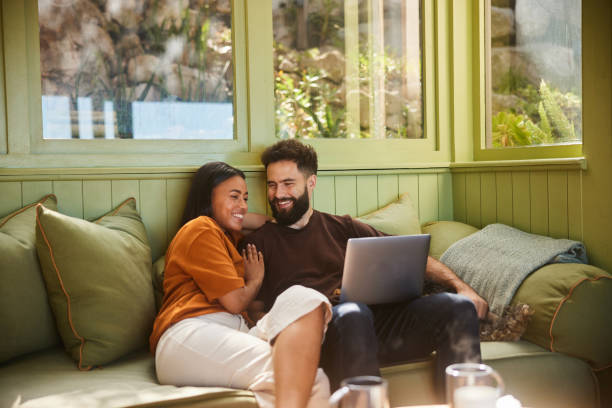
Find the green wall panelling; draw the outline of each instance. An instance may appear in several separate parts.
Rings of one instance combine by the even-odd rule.
[[[453,195],[454,213],[454,217],[455,221],[463,222],[465,223],[467,219],[466,216],[466,173],[458,173],[453,175]]]
[[[140,212],[140,196],[139,192],[140,190],[139,181],[136,179],[131,179],[127,180],[111,180],[111,186],[112,208],[114,208],[128,198],[132,197],[135,198],[138,211]]]
[[[83,213],[85,219],[90,220],[99,217],[112,210],[111,184],[111,180],[83,180]]]
[[[479,173],[468,173],[466,176],[465,188],[466,192],[466,222],[469,224],[479,228],[481,227],[481,182]]]
[[[248,208],[249,206],[249,212],[252,212],[262,214],[266,214],[268,210],[267,207],[267,192],[266,184],[265,180],[262,175],[248,175],[246,180],[249,194]]]
[[[53,180],[53,193],[57,196],[58,204],[58,210],[63,214],[78,218],[83,218],[84,211],[83,208],[83,180],[69,180],[65,181]]]
[[[548,190],[548,171],[532,171],[530,174],[530,198],[531,206],[530,210],[531,222],[531,232],[537,234],[544,235],[548,235],[549,231],[548,224],[549,213]]]
[[[513,197],[512,205],[513,211],[513,226],[526,232],[530,232],[531,228],[531,217],[530,212],[531,208],[530,195],[530,181],[529,172],[513,172],[512,175]]]
[[[353,217],[357,217],[357,176],[335,176],[335,207],[337,215],[343,215],[347,214]]]
[[[140,197],[141,201],[140,208],[140,214],[143,221],[146,226],[152,254],[152,259],[155,260],[165,253],[168,236],[168,226],[166,180],[140,180]]]
[[[482,173],[480,183],[481,187],[481,195],[480,199],[481,203],[481,226],[485,226],[497,222],[497,200],[496,177],[495,173]]]
[[[549,206],[548,217],[549,235],[554,238],[568,238],[568,179],[566,171],[548,171],[548,208]]]
[[[582,216],[583,212],[582,199],[582,193],[583,189],[582,184],[582,173],[578,171],[572,171],[568,173],[568,238],[582,241],[584,239],[583,234],[583,220]]]
[[[0,88],[0,154],[7,154],[7,144],[6,119],[5,115],[6,111],[5,102],[5,94],[4,83],[0,82],[1,83]],[[1,28],[0,30],[0,61],[4,61],[3,42],[3,36]],[[0,78],[4,79],[4,63],[0,63]],[[2,8],[0,5],[0,25],[2,21]]]
[[[357,178],[357,215],[363,215],[376,210],[378,207],[378,184],[376,175],[359,175]]]
[[[495,172],[496,182],[496,194],[497,216],[497,222],[512,226],[513,224],[513,195],[512,172]]]
[[[22,202],[26,205],[37,201],[44,196],[53,192],[53,186],[51,181],[24,181],[22,184]]]
[[[389,175],[378,175],[378,207],[384,206],[398,199],[398,176],[393,174]]]
[[[437,174],[433,173],[434,174],[420,174],[418,178],[419,186],[419,193],[418,197],[419,205],[419,219],[420,223],[438,220],[438,189]]]
[[[317,178],[317,183],[315,189],[314,203],[313,204],[314,208],[320,211],[335,214],[335,193],[334,176],[321,176]]]
[[[511,225],[524,231],[556,238],[568,238],[582,240],[581,170],[577,169],[564,170],[553,165],[546,168],[535,168],[511,170],[503,168],[463,169],[452,174],[455,220],[465,222],[478,227],[482,227],[495,222]],[[466,218],[461,218],[464,213]]]
[[[439,220],[453,220],[453,205],[452,182],[452,174],[447,172],[448,173],[440,173],[437,175],[438,191],[438,212]]]
[[[21,182],[0,182],[0,218],[22,207]]]
[[[167,231],[167,235],[166,239],[169,244],[179,228],[190,186],[191,186],[191,178],[185,178],[183,179],[168,179],[166,183]],[[250,203],[250,194],[249,196],[249,205]]]
[[[417,214],[419,214],[419,174],[402,174],[398,176],[398,186],[399,194],[407,192],[411,199],[414,208]]]

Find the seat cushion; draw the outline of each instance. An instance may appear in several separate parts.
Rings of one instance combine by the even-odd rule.
[[[144,348],[102,368],[86,371],[75,370],[74,363],[64,350],[58,347],[27,356],[0,367],[0,407],[8,407],[20,397],[23,407],[83,407],[94,408],[127,406],[204,407],[257,407],[253,394],[248,391],[208,387],[189,387],[161,386],[156,382],[153,358]]]
[[[26,407],[82,407],[130,406],[135,405],[163,407],[257,407],[252,393],[246,391],[207,387],[178,387],[158,385],[155,378],[153,357],[143,349],[103,368],[85,372],[76,370],[70,358],[60,347],[23,357],[0,367],[0,407],[9,406],[20,396]],[[506,384],[506,391],[520,400],[526,406],[542,408],[553,407],[597,407],[597,383],[588,365],[581,360],[558,353],[553,353],[526,341],[513,342],[492,342],[482,343],[483,360],[501,374]],[[436,402],[433,384],[433,360],[429,360],[382,368],[382,374],[389,382],[391,406],[429,404]]]
[[[55,196],[47,195],[38,201],[3,217],[0,220],[0,332],[0,363],[24,354],[44,349],[59,344],[60,340],[49,304],[36,252],[36,211],[35,207],[39,202],[52,209],[56,209],[57,203]]]
[[[66,216],[39,205],[37,209],[37,249],[52,308],[64,346],[82,369],[108,363],[147,344],[156,311],[151,276],[151,255],[145,228],[136,210],[135,199],[128,199],[114,210],[93,222]]]
[[[524,406],[543,408],[552,407],[564,408],[587,407],[598,408],[597,401],[598,391],[597,382],[588,364],[581,360],[558,353],[553,353],[526,341],[515,342],[489,342],[481,343],[483,361],[499,372],[504,380],[506,391],[521,401]],[[391,406],[429,404],[436,402],[435,391],[433,387],[433,360],[386,367],[381,370],[383,375],[389,382]]]

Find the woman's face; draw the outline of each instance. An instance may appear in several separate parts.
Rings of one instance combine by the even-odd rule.
[[[248,195],[246,182],[241,176],[235,176],[221,183],[212,190],[212,215],[215,220],[223,230],[237,232],[241,231],[244,218],[248,208],[247,203]]]

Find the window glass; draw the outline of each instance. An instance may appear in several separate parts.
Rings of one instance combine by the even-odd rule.
[[[40,38],[43,139],[234,139],[231,11],[230,0],[38,0]]]
[[[579,143],[582,138],[581,48],[581,0],[487,0],[487,56],[489,65],[487,81],[487,125],[486,148],[500,148],[539,145],[553,145]]]
[[[276,132],[278,138],[423,138],[422,68],[420,0],[393,1],[389,0],[273,0]]]

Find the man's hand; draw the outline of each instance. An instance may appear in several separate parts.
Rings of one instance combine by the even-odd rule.
[[[454,289],[457,293],[465,296],[474,303],[479,319],[483,320],[487,317],[488,309],[488,303],[473,290],[469,285],[464,282],[449,268],[441,262],[431,257],[428,257],[426,269],[426,276],[434,282]]]
[[[489,307],[487,302],[480,296],[469,286],[469,285],[465,284],[458,288],[457,289],[457,293],[465,296],[473,302],[477,312],[479,320],[485,320],[487,317]]]

